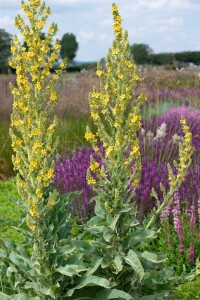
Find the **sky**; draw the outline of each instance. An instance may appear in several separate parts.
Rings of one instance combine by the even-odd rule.
[[[200,0],[114,0],[119,7],[119,11],[123,20],[123,28],[128,31],[130,44],[139,43],[143,43],[147,44],[153,49],[154,53],[164,52],[193,51],[200,51],[200,25],[199,21],[200,11]],[[106,56],[109,47],[111,47],[113,38],[112,25],[112,17],[111,10],[112,0],[46,0],[46,4],[51,8],[52,13],[48,20],[48,24],[55,22],[58,24],[59,32],[57,36],[59,39],[66,33],[71,33],[75,34],[79,47],[75,60],[78,61],[97,61]],[[21,13],[20,4],[21,0],[0,0],[0,27],[12,34],[19,34],[14,26],[14,19],[17,14]]]

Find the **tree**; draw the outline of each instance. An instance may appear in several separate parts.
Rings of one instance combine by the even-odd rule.
[[[73,60],[75,58],[77,50],[78,50],[78,43],[74,34],[72,33],[68,33],[64,34],[60,42],[61,46],[60,55],[62,59],[63,59],[67,58],[69,62]]]
[[[133,55],[134,59],[137,65],[138,64],[145,64],[149,62],[149,57],[153,52],[153,50],[146,44],[133,44],[132,46],[131,44],[130,50]]]
[[[157,54],[151,54],[150,57],[150,63],[154,65],[169,65],[174,63],[174,54],[172,53],[159,53]]]
[[[0,72],[6,72],[8,68],[8,60],[11,55],[10,47],[11,45],[12,35],[7,32],[3,29],[0,29]]]

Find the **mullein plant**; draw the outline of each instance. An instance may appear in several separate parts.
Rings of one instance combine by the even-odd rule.
[[[92,145],[93,149],[102,161],[101,167],[97,160],[91,155],[90,166],[87,173],[87,181],[91,186],[96,195],[93,199],[95,203],[95,216],[89,220],[85,227],[85,231],[82,237],[86,242],[96,247],[98,255],[94,260],[96,267],[96,274],[108,279],[113,288],[109,290],[103,290],[98,294],[101,299],[130,299],[135,299],[144,295],[149,296],[166,287],[167,278],[172,275],[169,270],[164,269],[163,264],[165,260],[164,255],[140,250],[149,241],[156,238],[157,232],[152,229],[157,215],[169,204],[174,193],[183,180],[191,160],[192,149],[191,142],[191,135],[185,120],[181,121],[185,135],[183,144],[180,148],[180,164],[176,163],[177,174],[173,173],[169,166],[169,177],[170,189],[167,193],[161,184],[161,188],[164,194],[164,200],[153,213],[145,224],[141,225],[137,217],[138,211],[136,205],[131,200],[140,181],[141,165],[141,160],[138,137],[138,131],[141,127],[140,106],[145,102],[145,96],[143,92],[138,96],[134,98],[134,89],[140,82],[136,67],[131,55],[127,32],[123,32],[121,24],[122,20],[119,14],[117,5],[113,4],[112,9],[114,21],[113,25],[115,37],[112,48],[108,52],[105,70],[98,64],[97,74],[101,79],[100,90],[94,88],[89,97],[91,116],[97,129],[95,134],[88,126],[85,137]],[[103,145],[104,149],[103,155],[99,145]]]
[[[41,0],[30,0],[26,2],[22,1],[21,6],[29,22],[28,26],[19,14],[15,20],[15,24],[21,33],[27,46],[26,48],[21,44],[17,36],[14,37],[11,48],[12,52],[11,67],[16,69],[17,86],[10,86],[14,99],[10,133],[12,138],[12,146],[15,152],[13,159],[14,168],[17,172],[16,184],[20,197],[18,204],[22,205],[25,215],[18,230],[24,235],[24,244],[16,245],[8,240],[1,240],[0,263],[0,299],[60,299],[67,298],[67,291],[75,285],[81,274],[86,272],[87,268],[83,264],[83,260],[81,252],[69,237],[70,233],[69,219],[71,203],[74,193],[68,194],[61,197],[52,184],[54,176],[54,162],[52,158],[58,142],[53,138],[57,120],[50,121],[49,114],[55,106],[58,96],[55,85],[62,70],[66,66],[65,62],[61,63],[60,68],[53,76],[49,70],[58,58],[59,43],[56,39],[52,50],[50,46],[53,38],[57,32],[57,27],[54,23],[49,27],[45,40],[41,39],[41,34],[51,10]],[[110,286],[108,281],[99,281],[99,285]]]

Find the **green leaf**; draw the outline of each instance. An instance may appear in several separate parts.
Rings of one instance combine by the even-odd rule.
[[[98,223],[102,222],[102,220],[99,216],[95,216],[93,217],[87,222],[86,226],[90,226],[88,227],[95,225],[100,224]]]
[[[9,300],[10,297],[9,296],[5,294],[0,292],[0,299],[3,300]]]
[[[100,233],[103,233],[106,229],[106,227],[104,226],[93,226],[89,228],[88,227],[88,231],[92,234],[97,235]]]
[[[87,268],[86,268],[80,265],[67,265],[64,267],[60,267],[55,269],[55,270],[64,275],[71,277],[75,275],[77,275],[81,272],[87,271],[89,269]]]
[[[103,233],[103,237],[106,242],[110,242],[111,238],[112,240],[113,235],[113,231],[112,230],[108,228],[109,229],[106,229]]]
[[[73,253],[76,249],[75,245],[74,247],[71,245],[66,245],[61,247],[60,247],[57,253],[58,256],[63,255],[61,256],[66,255]]]
[[[98,217],[103,218],[106,216],[106,212],[102,204],[101,206],[98,202],[95,206],[95,212],[96,216],[100,216]]]
[[[152,230],[142,228],[131,234],[126,238],[124,240],[122,244],[124,249],[129,249],[133,247],[138,247],[145,243],[148,240],[153,239],[157,236],[157,232]]]
[[[92,261],[93,268],[86,273],[87,276],[92,275],[98,268],[100,266],[103,259],[102,256],[101,258],[97,258],[97,259]]]
[[[109,282],[108,280],[97,276],[91,275],[87,276],[85,276],[80,280],[78,285],[75,288],[71,289],[67,292],[67,296],[72,296],[75,290],[80,289],[87,286],[100,286],[104,288],[110,288]]]
[[[116,256],[113,262],[114,268],[115,266],[116,272],[114,273],[118,274],[123,268],[123,258],[118,255],[119,256]]]
[[[144,275],[144,270],[142,265],[139,259],[137,254],[132,250],[130,249],[127,256],[125,258],[126,263],[130,265],[134,270],[136,274],[140,281],[143,279]]]
[[[24,272],[27,272],[29,269],[30,271],[30,269],[29,265],[25,262],[26,258],[23,257],[17,253],[13,251],[12,251],[9,257],[12,262]]]
[[[145,259],[154,263],[162,263],[162,262],[166,261],[167,257],[162,254],[160,255],[155,254],[157,253],[152,253],[147,251],[143,251],[145,252],[142,252],[141,257],[143,257]]]
[[[101,300],[114,299],[118,299],[133,300],[132,296],[129,294],[123,291],[116,289],[112,289],[108,290],[104,290],[100,292],[98,292],[95,296],[95,300]]]
[[[24,287],[26,289],[33,289],[37,294],[38,292],[44,294],[42,295],[51,296],[54,300],[55,298],[56,300],[55,295],[51,287],[47,286],[44,285],[36,282],[26,282],[26,283]],[[18,299],[21,300],[21,298]]]
[[[69,257],[66,262],[67,265],[77,265],[81,263],[82,261],[83,255],[82,253],[78,253],[70,256]]]
[[[109,227],[114,231],[118,220],[120,216],[118,213],[113,219],[112,222],[107,226]]]

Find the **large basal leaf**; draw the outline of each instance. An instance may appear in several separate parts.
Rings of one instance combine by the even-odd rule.
[[[85,276],[80,280],[78,285],[75,288],[71,289],[67,292],[67,296],[72,296],[75,290],[83,288],[87,286],[100,286],[104,288],[109,289],[110,287],[109,282],[108,280],[97,276],[91,275],[87,276]]]
[[[136,274],[140,281],[143,279],[144,275],[144,270],[142,265],[139,259],[137,254],[132,250],[129,250],[128,254],[125,258],[126,263],[130,265],[134,270]]]
[[[115,289],[109,290],[104,290],[100,292],[99,292],[96,294],[94,299],[97,300],[101,300],[114,299],[118,299],[133,300],[132,296],[125,292],[120,290]]]
[[[77,275],[81,272],[87,271],[89,269],[87,268],[86,268],[80,265],[67,265],[64,267],[60,267],[55,269],[55,270],[64,275],[71,277],[75,275]]]

